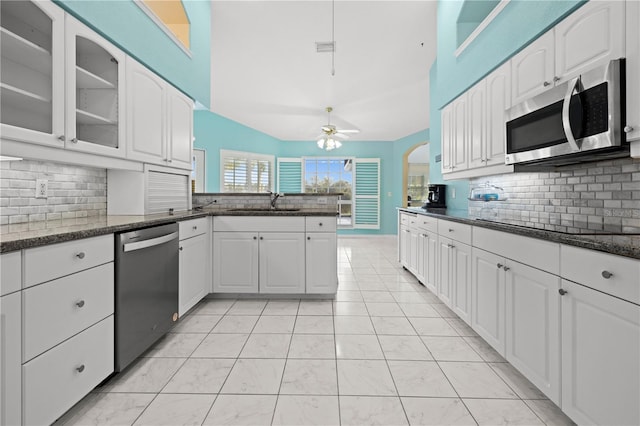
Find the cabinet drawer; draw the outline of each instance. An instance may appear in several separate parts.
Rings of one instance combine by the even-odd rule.
[[[40,285],[32,287],[23,291],[23,328],[24,332],[23,349],[23,361],[29,360],[110,315],[114,312],[114,263],[109,263],[104,265],[74,274]]]
[[[466,224],[444,220],[438,219],[438,234],[466,244],[471,245],[471,226]]]
[[[438,232],[438,219],[431,217],[422,215],[418,215],[416,220],[418,229],[429,232]]]
[[[78,240],[25,250],[24,254],[25,270],[25,288],[40,283],[54,279],[112,261],[114,257],[114,239],[113,234]]]
[[[403,212],[400,212],[400,223],[403,225],[409,225],[410,221],[410,219],[415,218],[416,215]]]
[[[274,217],[264,216],[245,216],[241,217],[225,216],[216,216],[214,219],[214,226],[215,232],[304,232],[305,226],[305,217],[299,216]]]
[[[179,239],[182,240],[206,233],[208,232],[209,228],[209,217],[204,217],[202,218],[189,220],[178,222],[179,228]]]
[[[327,217],[305,217],[306,225],[306,232],[336,232],[337,225],[337,221],[336,217],[325,216]]]
[[[0,255],[0,296],[14,292],[21,289],[21,252],[19,251],[12,252]]]
[[[114,370],[114,323],[112,315],[99,323],[42,355],[23,365],[23,395],[24,425],[43,425],[52,423],[88,393]]]
[[[565,245],[561,245],[561,276],[567,279],[594,289],[620,298],[640,305],[640,260],[623,257],[597,251]]]
[[[475,226],[473,228],[473,246],[525,264],[554,274],[559,276],[560,268],[560,246],[559,244],[539,239],[526,237],[520,235],[503,232]]]

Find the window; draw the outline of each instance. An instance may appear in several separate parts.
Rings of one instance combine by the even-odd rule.
[[[303,158],[304,190],[305,193],[341,193],[338,203],[339,212],[338,225],[342,227],[353,227],[352,210],[352,203],[353,163],[353,159],[349,158]]]
[[[272,191],[273,185],[274,156],[244,152],[220,150],[221,172],[221,187],[222,192],[236,192],[240,193],[259,192],[265,192]]]

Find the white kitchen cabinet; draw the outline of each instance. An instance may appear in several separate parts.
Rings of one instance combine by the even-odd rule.
[[[127,61],[127,106],[130,118],[127,124],[127,137],[130,142],[127,149],[127,158],[135,160],[155,164],[191,170],[192,136],[192,101],[144,66],[128,56]]]
[[[425,279],[424,283],[427,288],[435,294],[437,294],[438,272],[438,240],[437,233],[433,232],[425,232],[424,248],[425,266],[425,274],[424,272]]]
[[[0,297],[20,290],[22,286],[22,278],[21,251],[15,251],[13,252],[5,253],[0,255]]]
[[[627,87],[626,106],[626,125],[625,130],[627,140],[636,141],[631,143],[631,157],[640,157],[640,24],[640,2],[630,1],[626,4],[627,11],[626,16],[626,83]]]
[[[211,266],[209,221],[207,217],[179,222],[180,231],[179,254],[179,288],[178,313],[181,317],[210,292],[210,270]]]
[[[65,122],[65,42],[64,38],[65,26],[65,12],[51,1],[2,1],[0,5],[2,20],[1,25],[1,49],[0,98],[2,114],[0,118],[0,132],[2,138],[57,147],[64,147]]]
[[[555,37],[555,75],[557,83],[561,83],[595,67],[605,64],[611,60],[625,57],[625,1],[613,0],[609,1],[589,1],[554,27]],[[638,25],[637,20],[634,25]]]
[[[545,394],[551,401],[560,404],[560,298],[558,292],[560,285],[560,277],[508,259],[504,263],[503,269],[506,276],[506,359]]]
[[[467,122],[468,110],[468,98],[467,93],[454,100],[453,110],[452,125],[453,133],[451,149],[451,167],[453,171],[464,170],[468,167],[468,160],[467,143],[469,136],[469,130]]]
[[[451,266],[453,262],[452,257],[451,248],[453,247],[452,240],[442,236],[438,236],[437,245],[438,268],[437,295],[447,306],[451,307],[451,295],[452,291],[451,287],[452,279],[452,273]]]
[[[259,292],[264,293],[284,293],[293,294],[305,292],[305,233],[276,233],[266,232],[259,235]]]
[[[21,374],[22,358],[21,351],[22,345],[21,322],[21,292],[16,292],[0,297],[0,426],[10,426],[22,424],[22,383]]]
[[[419,251],[418,246],[419,245],[420,233],[415,224],[415,218],[410,222],[409,231],[408,265],[407,269],[414,274],[417,274],[418,258]]]
[[[640,398],[640,307],[636,305],[563,279],[562,290],[567,292],[561,297],[562,323],[562,396],[561,409],[577,424],[627,425],[640,425],[640,411],[637,406]]]
[[[169,87],[167,94],[168,109],[168,118],[167,161],[171,167],[191,170],[192,166],[193,130],[193,101],[173,87]]]
[[[487,80],[482,80],[467,91],[468,107],[468,120],[467,124],[468,134],[468,168],[484,167],[485,157],[485,147],[487,135],[487,126],[488,122],[486,114],[487,109],[486,96]]]
[[[414,275],[420,283],[424,283],[425,281],[426,265],[428,260],[427,258],[428,252],[424,251],[428,249],[427,240],[427,234],[421,231],[417,233],[416,256],[416,263]]]
[[[492,72],[486,79],[486,134],[483,152],[484,152],[484,165],[489,166],[500,165],[503,169],[499,172],[512,172],[514,167],[505,165],[506,144],[505,135],[506,112],[511,106],[511,62],[508,61]]]
[[[505,292],[506,278],[503,270],[504,260],[501,256],[473,247],[472,252],[472,290],[471,323],[472,328],[482,337],[500,354],[505,355]]]
[[[166,139],[165,124],[163,120],[166,116],[166,109],[165,96],[166,84],[161,78],[133,59],[127,56],[127,106],[129,117],[127,125],[127,137],[130,142],[127,147],[127,157],[135,160],[157,164],[164,164],[167,155],[166,150]]]
[[[409,269],[409,265],[410,247],[411,239],[409,227],[406,225],[401,225],[399,232],[399,259],[401,264],[405,269]]]
[[[551,86],[565,82],[581,73],[608,62],[625,56],[625,1],[594,1],[588,2],[540,37],[512,58],[512,104],[516,105],[544,91]]]
[[[511,59],[512,91],[512,97],[511,104],[516,105],[546,90],[554,84],[554,59],[555,53],[554,44],[555,40],[553,30],[550,30],[534,41]]]
[[[306,293],[315,294],[335,294],[338,285],[337,272],[337,238],[335,233],[307,233],[306,256]]]
[[[67,14],[65,30],[66,49],[65,66],[66,109],[65,148],[105,156],[124,157],[126,153],[125,146],[125,127],[123,123],[125,116],[125,54],[86,26]]]
[[[441,172],[443,175],[452,171],[452,147],[454,144],[453,117],[453,111],[454,105],[453,102],[442,109],[441,114]]]
[[[311,294],[335,294],[338,286],[337,269],[337,236],[336,234],[337,222],[336,218],[326,217],[307,217],[305,220],[306,242],[306,248],[305,252],[306,262],[306,269],[305,273],[306,283],[306,293]]]
[[[213,287],[214,293],[259,293],[259,288],[259,248],[257,232],[221,232],[213,231]]]

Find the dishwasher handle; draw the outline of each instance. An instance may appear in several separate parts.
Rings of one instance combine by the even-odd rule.
[[[128,252],[147,248],[159,245],[173,240],[178,238],[178,232],[175,232],[159,237],[147,240],[139,241],[140,242],[127,243],[123,245],[123,251]]]

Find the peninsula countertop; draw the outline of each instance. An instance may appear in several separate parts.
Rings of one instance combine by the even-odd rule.
[[[640,259],[640,234],[573,234],[547,230],[470,217],[466,210],[435,209],[428,211],[419,207],[398,208],[402,211],[429,216],[437,218],[495,230],[564,244],[632,258]]]
[[[4,225],[0,234],[0,253],[8,252],[51,244],[142,228],[209,216],[336,216],[338,212],[310,209],[262,209],[240,208],[235,209],[205,208],[201,210],[192,210],[179,212],[148,215],[112,215],[32,222],[9,225]]]

